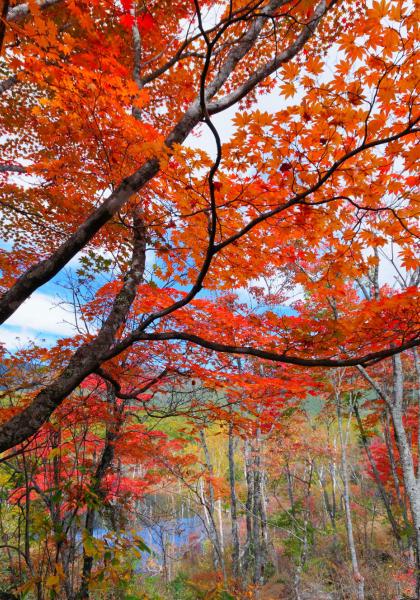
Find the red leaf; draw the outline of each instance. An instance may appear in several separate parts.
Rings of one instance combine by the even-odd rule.
[[[134,23],[134,18],[132,15],[126,14],[124,14],[119,17],[119,19],[121,24],[124,28],[131,29]]]
[[[144,12],[138,17],[137,18],[137,23],[140,30],[140,31],[145,32],[149,31],[154,28],[155,24],[154,20],[150,13],[148,12]]]
[[[286,172],[290,170],[291,170],[292,166],[290,163],[284,162],[286,163],[282,163],[282,165],[280,167],[280,171],[282,172]]]
[[[121,0],[121,3],[125,12],[130,12],[132,7],[132,0]]]

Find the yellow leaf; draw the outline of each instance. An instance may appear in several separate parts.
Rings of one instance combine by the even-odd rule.
[[[47,458],[49,459],[47,460],[51,460],[59,456],[60,454],[60,448],[53,448],[48,454]]]
[[[83,542],[84,549],[85,553],[88,557],[94,557],[97,555],[97,551],[94,543],[91,538],[86,536]]]
[[[59,576],[56,574],[52,575],[49,575],[46,580],[46,585],[47,589],[53,589],[58,587],[59,585]]]
[[[0,486],[3,487],[10,481],[10,476],[8,473],[0,471]]]

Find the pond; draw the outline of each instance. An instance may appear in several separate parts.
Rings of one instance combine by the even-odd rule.
[[[189,552],[199,553],[206,538],[205,528],[202,520],[197,516],[192,517],[181,517],[171,520],[164,520],[149,524],[138,530],[137,535],[141,538],[151,551],[151,555],[147,552],[142,552],[142,558],[136,566],[136,571],[144,570],[152,557],[156,564],[161,565],[164,560],[164,552],[171,558],[181,558],[184,553]],[[109,532],[104,528],[96,528],[94,531],[94,537],[101,539]]]

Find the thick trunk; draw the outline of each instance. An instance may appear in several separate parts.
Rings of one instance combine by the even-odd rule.
[[[146,247],[146,232],[143,222],[139,216],[135,215],[133,222],[133,248],[130,268],[126,275],[122,288],[116,296],[108,316],[94,339],[81,345],[75,352],[67,365],[58,377],[38,394],[28,407],[10,420],[0,428],[0,453],[32,436],[47,420],[60,403],[91,373],[97,370],[115,339],[118,329],[124,324],[144,274]]]

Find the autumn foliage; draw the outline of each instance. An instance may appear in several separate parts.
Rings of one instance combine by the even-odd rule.
[[[308,434],[308,449],[296,433],[306,422],[301,409],[308,398],[320,397],[337,420],[342,446],[345,438],[342,403],[357,420],[367,457],[359,462],[381,492],[400,550],[407,534],[419,556],[420,540],[407,530],[420,524],[420,494],[404,497],[418,470],[418,410],[411,373],[418,367],[416,348],[419,344],[418,180],[418,3],[399,0],[269,0],[146,0],[4,0],[0,29],[0,180],[1,186],[0,317],[3,324],[46,284],[60,286],[61,302],[73,313],[74,335],[17,347],[1,346],[0,451],[16,461],[6,497],[13,509],[26,510],[26,545],[23,550],[29,590],[41,599],[43,586],[72,600],[88,598],[90,584],[105,581],[108,562],[114,579],[133,576],[122,559],[131,537],[94,540],[94,520],[112,506],[126,512],[160,488],[182,481],[191,494],[202,485],[215,568],[226,583],[223,543],[213,523],[217,502],[233,493],[222,476],[215,476],[202,430],[213,425],[231,442],[229,460],[234,456],[233,435],[244,447],[244,465],[253,476],[255,510],[264,522],[263,483],[256,474],[263,460],[274,479],[288,473],[295,450],[301,458],[295,475],[311,482],[300,488],[299,512],[290,516],[305,524],[305,543],[294,556],[298,591],[311,537],[308,524],[314,468],[325,469],[330,455]],[[254,519],[242,557],[257,588],[264,580],[263,556],[270,552]],[[39,523],[43,545],[30,549],[29,523],[33,502],[48,513],[48,525]],[[351,532],[351,489],[344,455],[336,455],[343,462],[346,529]],[[349,537],[353,574],[360,600],[364,581]],[[264,458],[265,446],[282,453],[281,469]],[[72,580],[66,569],[72,552],[82,566]],[[349,388],[327,373],[330,366],[352,379]],[[181,419],[183,425],[168,433],[159,424],[166,419]],[[197,443],[204,457],[199,467],[189,446]],[[282,424],[293,417],[284,441],[280,441]],[[375,396],[358,402],[368,388]],[[240,563],[238,543],[233,574]]]

